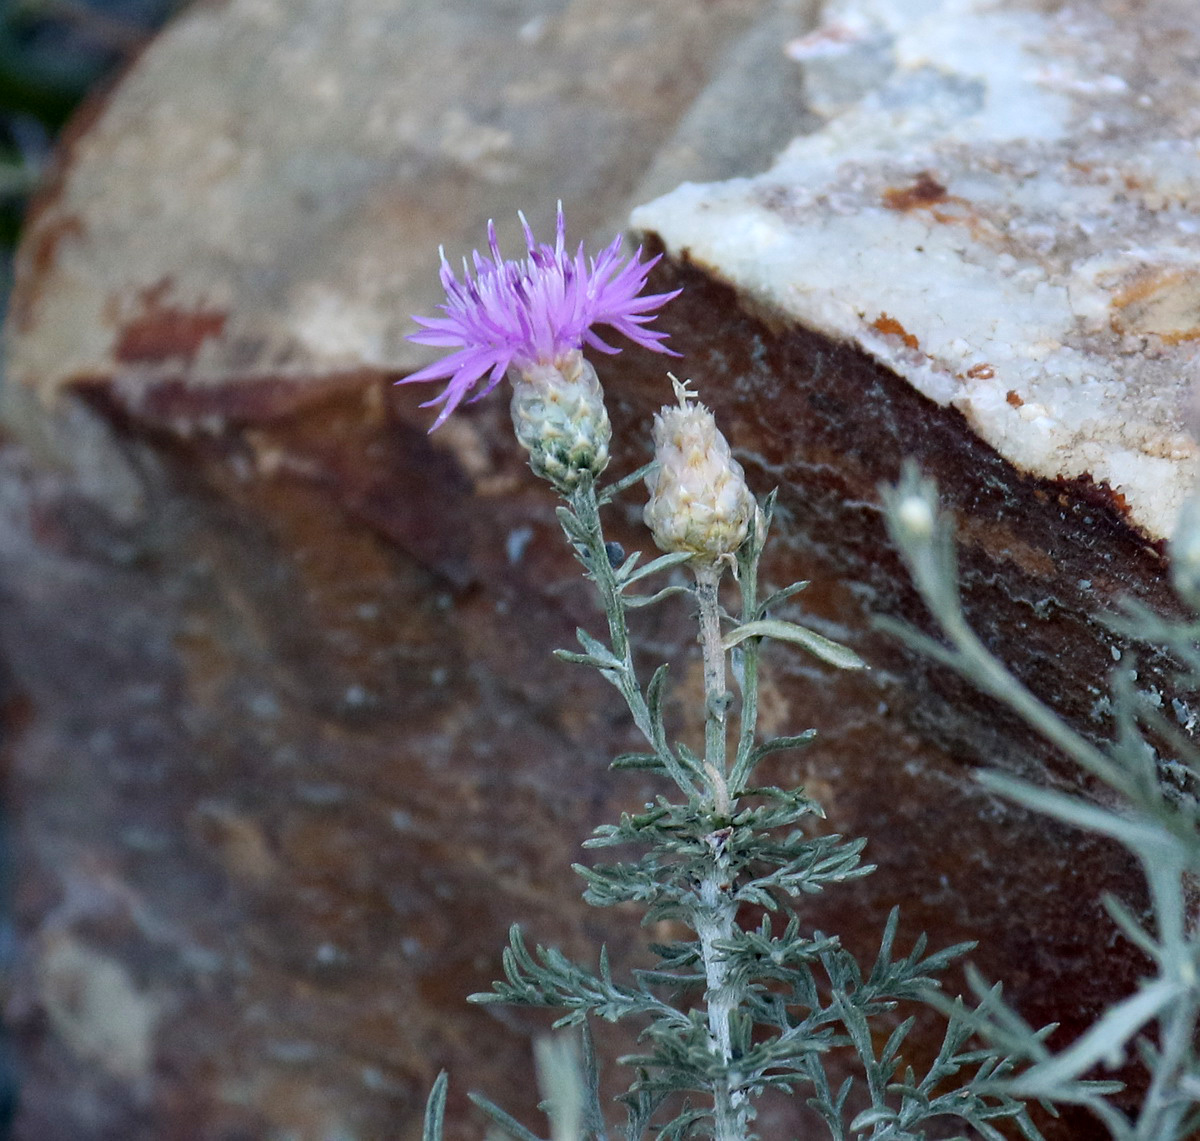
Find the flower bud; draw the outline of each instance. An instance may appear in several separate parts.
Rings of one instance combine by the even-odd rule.
[[[896,511],[897,521],[912,540],[925,542],[934,534],[935,520],[934,510],[926,497],[915,493],[906,496],[900,501]]]
[[[577,488],[585,473],[597,478],[608,464],[611,428],[598,378],[594,369],[577,350],[553,364],[537,363],[509,374],[514,388],[510,408],[515,431],[519,442],[530,454],[530,465],[535,474],[550,481],[561,493],[568,494]]]
[[[658,547],[667,552],[693,552],[699,561],[714,563],[733,554],[744,541],[758,506],[745,481],[743,469],[734,458],[709,409],[700,403],[692,404],[693,394],[672,376],[679,407],[665,406],[653,421],[656,467],[646,479],[651,497],[644,510],[644,519]]]

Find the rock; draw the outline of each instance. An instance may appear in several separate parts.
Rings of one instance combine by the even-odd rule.
[[[1196,207],[1197,40],[1190,4],[1164,4],[1148,15],[1133,3],[1046,7],[953,0],[913,6],[886,0],[831,0],[818,28],[785,45],[804,70],[810,105],[825,121],[804,126],[766,173],[705,184],[686,183],[633,212],[635,226],[660,238],[689,290],[670,320],[696,305],[674,342],[689,344],[688,373],[723,395],[747,471],[779,486],[800,541],[782,576],[855,583],[853,595],[827,604],[836,630],[865,628],[872,612],[922,620],[878,525],[876,488],[909,456],[938,478],[958,525],[969,608],[986,640],[1036,692],[1085,733],[1105,735],[1104,676],[1127,653],[1094,618],[1129,595],[1170,611],[1161,551],[1199,474],[1193,402],[1200,320],[1194,284],[1200,253]],[[926,666],[871,642],[860,649],[871,662],[891,661],[901,692],[881,676],[877,717],[864,696],[837,700],[839,733],[878,733],[891,718],[917,737],[920,760],[897,763],[893,739],[870,746],[851,776],[845,763],[854,745],[812,762],[805,776],[828,786],[838,828],[871,835],[873,859],[913,884],[926,927],[944,922],[940,881],[969,916],[986,974],[1004,979],[1031,1021],[1061,1021],[1067,1042],[1096,1015],[1094,986],[1130,994],[1137,960],[1094,908],[1098,880],[1140,899],[1141,888],[1112,852],[1017,815],[970,790],[969,767],[981,762],[1077,788],[1086,782],[994,708]],[[1050,904],[1025,894],[1042,874],[1065,891]],[[1160,691],[1163,662],[1139,663],[1139,683]],[[1191,695],[1171,694],[1178,723],[1192,732]],[[1068,1137],[1098,1129],[1075,1121]]]
[[[821,129],[799,135],[765,174],[714,185],[685,185],[634,213],[634,224],[660,235],[668,248],[809,328],[858,345],[935,402],[959,409],[979,436],[1021,470],[1050,479],[1086,477],[1123,497],[1130,518],[1151,538],[1171,533],[1184,497],[1196,483],[1199,452],[1185,425],[1187,395],[1197,378],[1200,298],[1194,285],[1200,239],[1193,189],[1200,174],[1195,56],[1200,44],[1190,30],[1191,4],[1160,5],[1148,21],[1135,5],[1065,6],[1043,14],[1022,7],[952,0],[914,8],[888,0],[835,0],[824,11],[822,26],[788,44],[789,54],[806,65],[810,100],[829,115]]]
[[[1175,397],[1189,348],[1184,280],[1127,302],[1129,329],[1095,326],[1110,279],[1095,269],[1080,327],[1024,296],[1037,285],[973,233],[957,195],[989,225],[1046,221],[1034,195],[1069,186],[1073,99],[1125,107],[1116,89],[1058,96],[1065,134],[1042,107],[1033,158],[1057,157],[999,198],[1011,174],[983,163],[967,194],[968,149],[1024,145],[971,134],[970,116],[1041,82],[1027,67],[999,97],[949,49],[979,15],[967,0],[946,1],[928,95],[939,115],[967,114],[959,141],[913,128],[888,152],[885,130],[837,133],[889,104],[915,50],[895,4],[843,11],[850,63],[826,53],[802,3],[447,4],[230,0],[189,9],[77,128],[24,239],[8,334],[7,444],[0,452],[0,628],[20,954],[9,1007],[26,1075],[18,1139],[416,1138],[425,1095],[439,1068],[451,1069],[450,1137],[479,1136],[464,1091],[478,1087],[533,1122],[528,1039],[544,1020],[464,1005],[494,977],[509,922],[586,960],[605,939],[619,970],[639,960],[632,917],[585,909],[569,866],[590,828],[653,794],[652,780],[607,774],[606,761],[635,740],[611,687],[548,656],[598,613],[557,533],[551,497],[525,471],[500,399],[462,410],[431,438],[421,393],[389,383],[424,359],[402,337],[436,301],[435,247],[465,253],[494,214],[507,247],[518,207],[542,230],[562,196],[572,236],[610,234],[630,203],[687,179],[753,174],[795,129],[841,114],[755,181],[677,191],[636,216],[671,252],[652,285],[686,290],[662,317],[760,493],[781,487],[780,540],[766,573],[775,584],[806,577],[805,612],[876,665],[870,676],[830,678],[803,659],[772,651],[763,713],[771,728],[818,728],[819,743],[772,774],[810,787],[838,829],[870,835],[875,876],[806,905],[805,916],[869,958],[890,906],[903,903],[902,944],[927,928],[935,945],[978,938],[976,960],[1036,1022],[1059,1020],[1065,1041],[1132,985],[1143,966],[1107,925],[1100,892],[1140,902],[1140,879],[1120,853],[984,796],[971,772],[986,763],[1074,787],[1079,777],[996,707],[872,629],[873,612],[926,620],[883,534],[876,487],[909,453],[940,480],[961,527],[967,604],[991,645],[1073,723],[1099,733],[1095,710],[1118,643],[1093,617],[1124,593],[1169,608],[1159,539],[1193,459]],[[1190,35],[1168,35],[1170,8],[1134,18],[1118,2],[1079,19],[1110,22],[1078,50],[1154,59],[1156,107],[1183,108]],[[661,357],[631,349],[601,365],[623,474],[645,459],[649,413],[670,394]],[[700,670],[684,608],[665,606],[638,621],[645,663],[674,659],[678,730],[688,734]],[[871,249],[893,255],[915,224],[937,244],[917,291],[867,266]],[[1014,322],[1003,358],[964,304],[941,310],[969,278]],[[1073,387],[1037,364],[1069,349],[1106,404],[1088,437]],[[1081,171],[1077,218],[1114,217],[1113,249],[1127,250],[1120,191]],[[1042,26],[1071,78],[1066,24],[1012,5],[993,14],[1020,47]],[[1076,251],[1091,266],[1106,238],[1075,228],[1069,246],[1035,252],[1052,296]],[[1184,207],[1140,202],[1149,264],[1159,265]],[[1044,424],[988,404],[991,380],[1046,408],[1055,448],[1036,451]],[[1031,307],[1063,347],[1028,357],[1016,320]],[[810,1136],[793,1103],[764,1109],[764,1135]],[[627,550],[650,548],[633,497],[612,522]],[[1165,111],[1156,154],[1186,130],[1184,111]],[[1055,1137],[1086,1141],[1099,1130],[1068,1114]],[[810,227],[830,245],[826,263],[800,259]],[[1120,442],[1134,458],[1122,469],[1090,462]],[[1135,376],[1128,417],[1115,376]],[[1149,659],[1143,677],[1159,685],[1168,663]],[[851,159],[862,186],[840,183]],[[1168,194],[1157,165],[1146,185]]]
[[[189,11],[132,66],[109,102],[81,120],[61,156],[59,175],[28,224],[19,260],[8,370],[13,381],[44,396],[92,381],[110,385],[125,407],[191,425],[225,385],[238,388],[240,401],[299,400],[338,379],[411,370],[426,352],[404,341],[412,313],[428,311],[441,298],[436,273],[439,244],[455,259],[479,244],[488,218],[495,218],[503,240],[519,239],[518,210],[544,231],[559,199],[568,203],[572,233],[610,235],[624,224],[632,192],[741,29],[765,6],[764,0],[722,0],[702,7],[679,0],[595,4],[528,0],[501,6],[365,0],[234,0]]]

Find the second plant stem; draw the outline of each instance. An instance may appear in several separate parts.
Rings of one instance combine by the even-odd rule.
[[[721,1064],[713,1082],[714,1141],[741,1141],[746,1135],[748,1100],[736,1081],[731,1024],[742,997],[729,980],[729,962],[720,945],[733,939],[736,928],[737,905],[733,897],[725,830],[716,828],[708,837],[712,860],[699,888],[694,920],[705,972],[707,1014],[710,1046]],[[727,821],[733,809],[728,786],[726,717],[730,698],[726,690],[725,650],[722,644],[718,595],[720,572],[718,567],[700,567],[695,570],[703,662],[706,721],[704,771],[709,782],[714,816]]]
[[[733,1017],[744,999],[740,988],[731,982],[727,953],[719,948],[735,936],[737,911],[724,829],[718,826],[708,837],[712,859],[698,889],[693,919],[705,971],[705,993],[710,1046],[718,1063],[712,1085],[715,1141],[746,1141],[749,1101],[737,1078],[734,1067]],[[696,568],[705,693],[705,752],[703,767],[715,819],[727,822],[734,811],[728,783],[727,748],[727,715],[730,698],[726,690],[726,663],[720,623],[718,566]],[[621,593],[607,555],[595,489],[589,482],[567,497],[586,537],[592,576],[605,605],[613,653],[621,663],[618,684],[639,728],[671,772],[679,765],[656,731],[634,672]],[[680,774],[676,779],[685,789],[689,782]],[[743,694],[743,702],[752,703],[751,695]]]
[[[727,779],[726,750],[726,717],[730,698],[726,690],[725,651],[722,644],[718,595],[720,572],[718,568],[700,567],[695,570],[699,608],[700,635],[703,651],[703,670],[705,697],[705,744],[704,771],[710,783],[715,815],[728,818],[731,807]]]

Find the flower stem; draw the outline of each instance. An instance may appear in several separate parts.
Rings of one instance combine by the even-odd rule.
[[[726,751],[726,717],[729,701],[726,689],[726,666],[721,634],[718,595],[720,569],[713,567],[696,568],[697,592],[703,660],[706,719],[705,750],[705,771],[711,783],[715,811],[718,816],[728,817],[731,807],[727,782]]]
[[[743,988],[730,982],[730,963],[721,945],[730,941],[736,932],[737,904],[733,896],[726,831],[719,825],[707,838],[713,857],[698,889],[692,920],[700,946],[706,981],[705,999],[711,1051],[720,1062],[720,1074],[712,1080],[714,1141],[746,1141],[749,1102],[734,1073],[733,1018],[745,999]],[[585,537],[590,574],[604,603],[613,654],[622,665],[613,674],[637,724],[679,786],[691,795],[698,795],[656,726],[635,675],[620,586],[609,560],[599,514],[600,503],[591,480],[586,480],[566,497]],[[730,697],[726,689],[726,652],[722,645],[718,591],[721,571],[716,567],[700,567],[696,573],[704,672],[706,724],[703,770],[715,818],[724,825],[735,807],[728,786],[727,747],[727,714]]]
[[[744,998],[740,987],[730,984],[728,956],[718,945],[732,939],[736,929],[737,904],[733,897],[725,830],[717,829],[708,838],[713,860],[699,887],[699,902],[694,919],[705,971],[707,1016],[711,1048],[722,1064],[722,1073],[713,1080],[714,1141],[742,1141],[746,1134],[748,1104],[744,1091],[738,1090],[733,1068],[732,1018]],[[701,641],[703,651],[706,723],[704,771],[710,783],[714,816],[727,821],[733,811],[727,781],[727,711],[730,697],[726,691],[725,651],[722,645],[718,596],[720,567],[702,567],[696,569]]]
[[[620,663],[614,680],[629,708],[635,723],[668,773],[686,794],[695,795],[695,787],[669,747],[651,712],[636,675],[627,625],[625,606],[615,572],[610,562],[600,517],[600,502],[592,479],[586,478],[565,497],[586,538],[589,572],[601,598],[606,614],[612,652]]]
[[[710,1047],[721,1061],[723,1073],[713,1079],[714,1141],[745,1141],[747,1107],[745,1093],[737,1088],[733,1073],[732,1016],[742,998],[728,980],[729,966],[725,953],[717,948],[717,944],[731,939],[735,933],[736,905],[730,895],[728,879],[722,873],[727,870],[727,858],[715,850],[712,869],[702,882],[699,889],[700,903],[694,919],[706,975],[706,1000]]]

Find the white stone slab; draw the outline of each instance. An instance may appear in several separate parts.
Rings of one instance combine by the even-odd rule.
[[[660,235],[668,248],[814,330],[857,344],[936,402],[959,409],[982,438],[1018,467],[1045,478],[1089,476],[1124,496],[1131,520],[1153,539],[1168,536],[1200,467],[1200,452],[1186,425],[1200,339],[1200,19],[1191,1],[1059,8],[990,0],[834,0],[817,32],[778,46],[805,68],[812,105],[828,118],[821,130],[795,139],[765,175],[706,185],[687,184],[633,212],[634,226]]]

